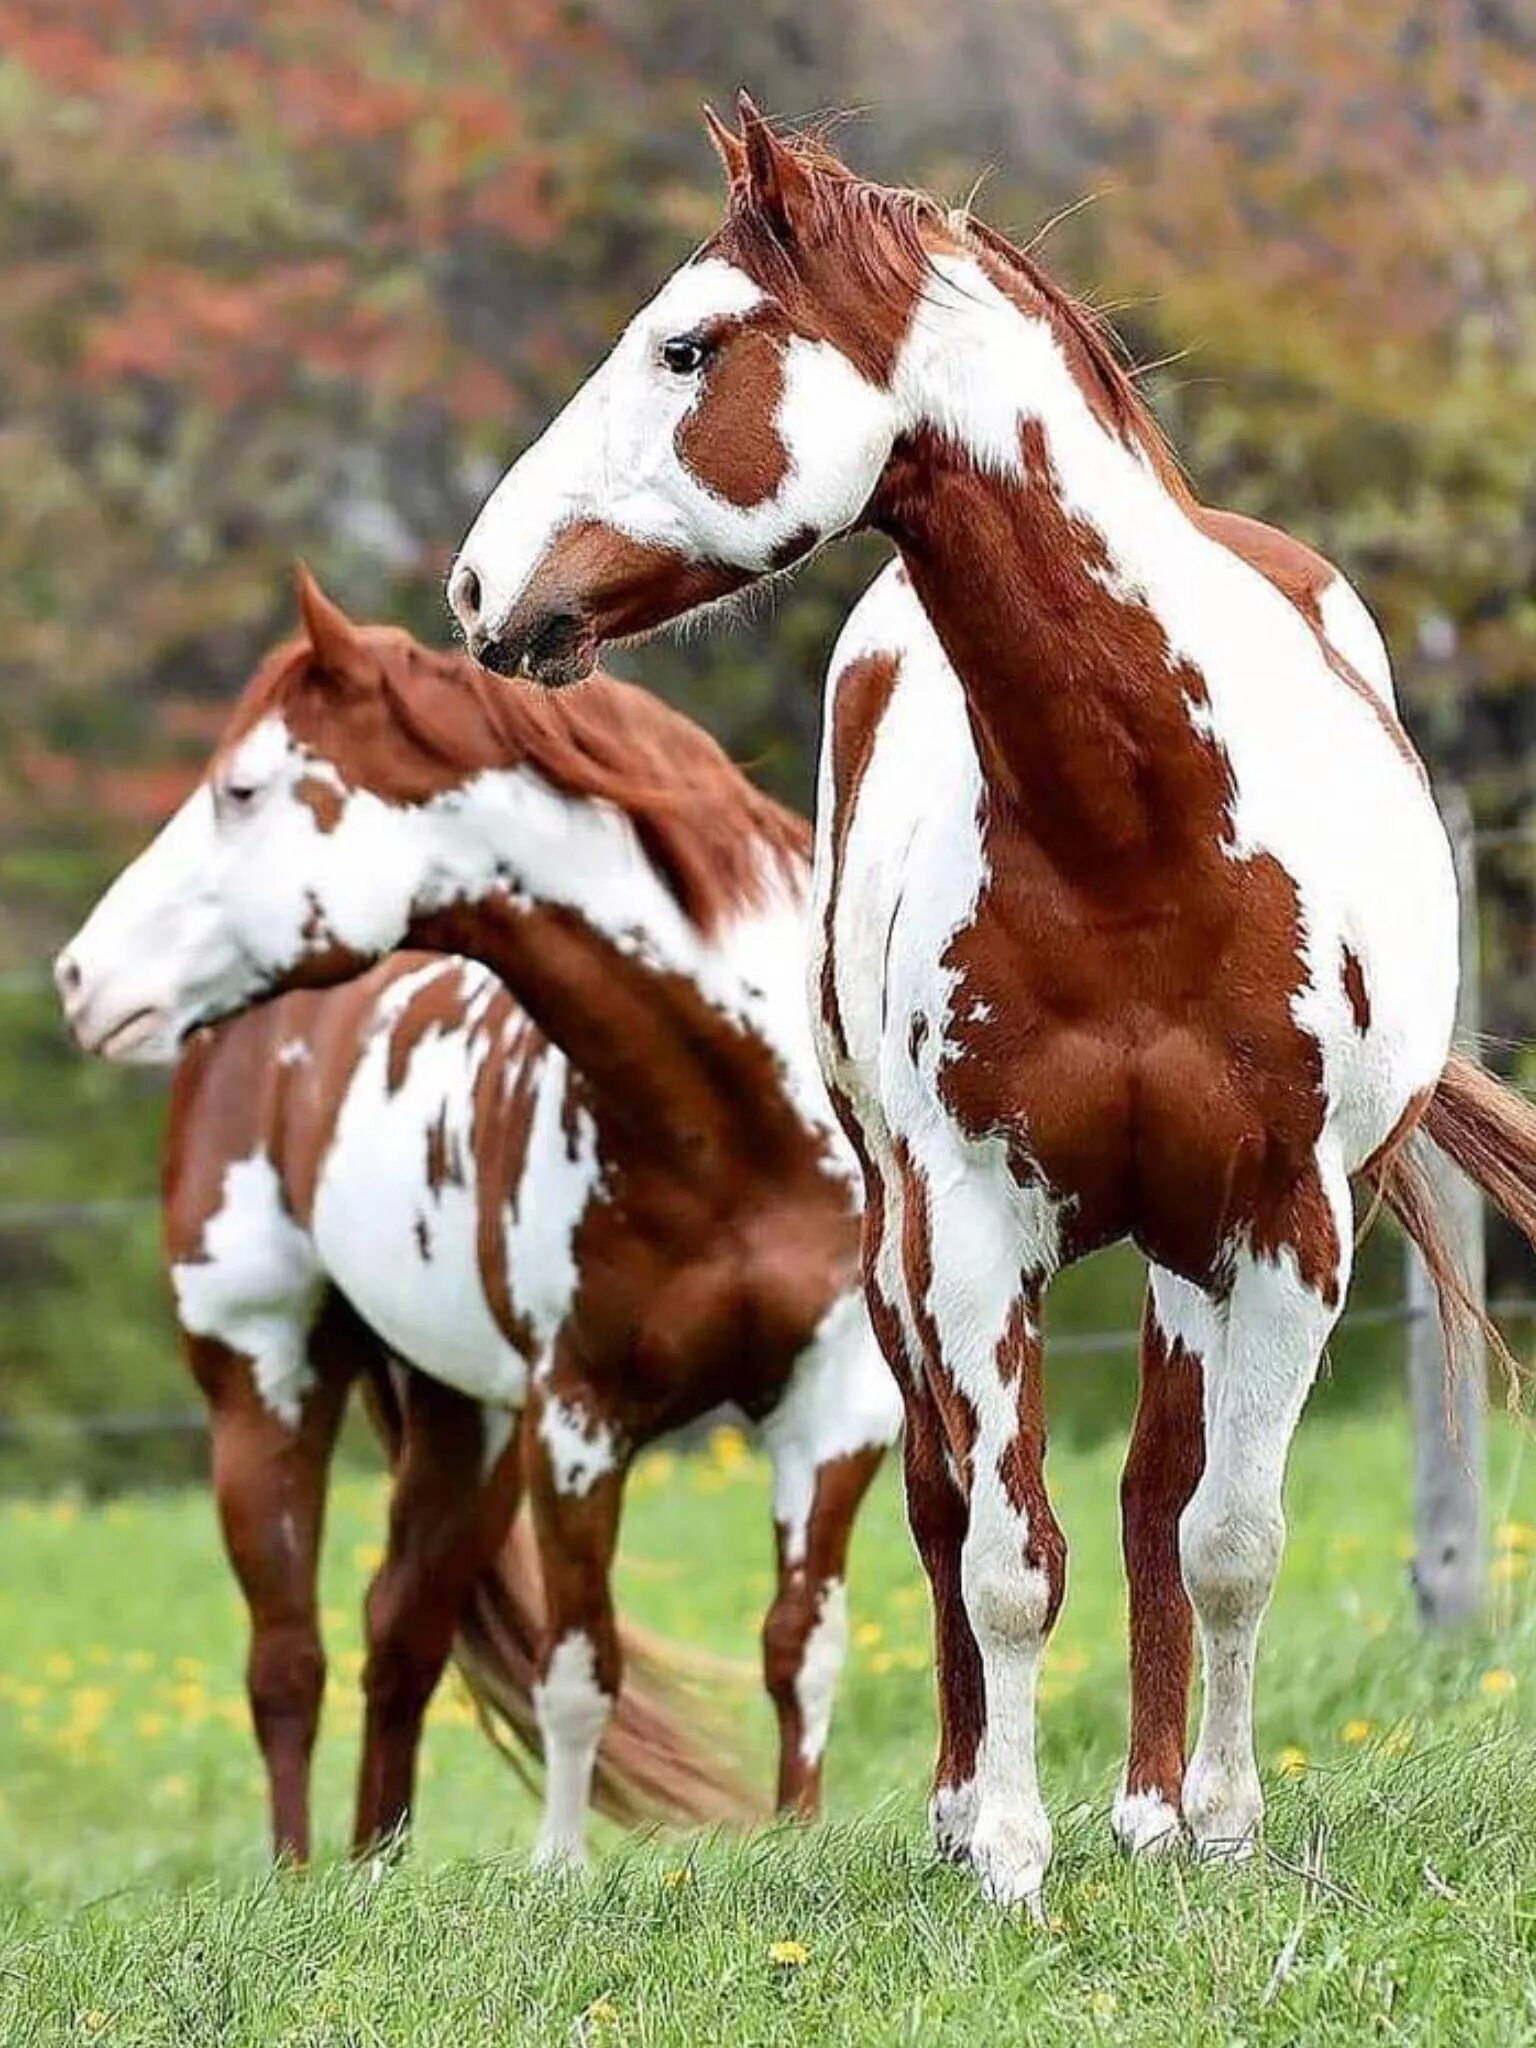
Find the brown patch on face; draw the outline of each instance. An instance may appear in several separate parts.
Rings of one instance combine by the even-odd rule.
[[[332,782],[321,776],[306,773],[295,785],[293,794],[296,800],[311,811],[320,832],[328,834],[337,828],[345,811],[346,797]]]
[[[1321,1049],[1296,1023],[1291,1005],[1306,976],[1296,884],[1273,857],[1232,858],[1232,772],[1224,752],[1190,717],[1208,703],[1202,674],[1171,656],[1161,624],[1146,606],[1117,593],[1102,537],[1064,510],[1043,429],[1029,422],[1022,433],[1023,481],[982,478],[925,435],[901,450],[880,496],[879,519],[901,544],[917,591],[965,685],[990,798],[982,823],[989,871],[974,923],[952,940],[944,961],[958,976],[940,1081],[947,1106],[967,1133],[1015,1133],[1017,1175],[1071,1199],[1062,1219],[1065,1258],[1127,1234],[1171,1270],[1220,1286],[1239,1242],[1264,1255],[1293,1244],[1306,1276],[1325,1293],[1334,1283],[1338,1245],[1314,1166],[1324,1107]]]
[[[1370,1029],[1372,1011],[1362,963],[1353,949],[1346,945],[1342,948],[1341,963],[1341,980],[1357,1030],[1363,1035]]]
[[[776,494],[789,471],[789,457],[778,428],[778,414],[784,391],[784,348],[788,327],[771,310],[722,324],[711,338],[719,354],[704,372],[697,400],[675,430],[674,447],[679,459],[694,478],[712,494],[743,510],[759,505]]]
[[[553,688],[583,679],[593,671],[601,645],[648,633],[689,611],[734,592],[753,579],[753,572],[719,562],[693,561],[671,549],[635,539],[596,519],[574,520],[555,535],[499,633],[497,666],[521,662],[535,680]]]
[[[1140,1400],[1121,1485],[1122,1538],[1129,1591],[1131,1709],[1126,1784],[1128,1792],[1156,1791],[1174,1813],[1178,1811],[1184,1771],[1193,1639],[1192,1613],[1184,1587],[1179,1552],[1179,1521],[1204,1469],[1202,1360],[1162,1333],[1149,1292],[1142,1320]]]

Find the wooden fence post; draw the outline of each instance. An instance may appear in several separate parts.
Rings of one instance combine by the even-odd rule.
[[[1408,1356],[1415,1445],[1415,1555],[1412,1572],[1421,1621],[1427,1626],[1446,1627],[1476,1619],[1484,1609],[1486,1595],[1485,1466],[1486,1363],[1480,1338],[1472,1345],[1467,1364],[1448,1394],[1444,1347],[1429,1276],[1412,1245],[1407,1246]],[[1479,946],[1474,847],[1470,809],[1463,789],[1453,785],[1437,792],[1456,861],[1461,911],[1461,972],[1458,1033],[1472,1043],[1479,1027]],[[1442,1155],[1432,1149],[1428,1155],[1433,1180],[1475,1300],[1486,1301],[1483,1203],[1478,1190]]]

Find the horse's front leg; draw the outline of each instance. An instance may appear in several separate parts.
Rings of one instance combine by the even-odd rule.
[[[763,1628],[764,1678],[778,1715],[779,1747],[778,1809],[811,1818],[820,1808],[822,1763],[847,1640],[846,1560],[854,1519],[887,1447],[899,1433],[902,1402],[873,1341],[861,1301],[856,1297],[838,1303],[817,1340],[800,1361],[784,1398],[763,1424],[764,1439],[773,1465],[778,1584]]]
[[[1154,1267],[1143,1317],[1140,1396],[1121,1486],[1123,1548],[1128,1584],[1130,1655],[1130,1726],[1126,1768],[1112,1812],[1112,1831],[1127,1853],[1159,1853],[1179,1842],[1194,1624],[1179,1560],[1179,1521],[1200,1477],[1203,1461],[1202,1370],[1208,1360],[1214,1367],[1221,1328],[1207,1297],[1183,1280]]]
[[[1065,1588],[1066,1544],[1046,1494],[1040,1279],[1029,1271],[1032,1238],[1042,1243],[1053,1218],[1042,1195],[1039,1219],[1024,1218],[1011,1190],[988,1181],[976,1161],[945,1158],[937,1174],[909,1164],[904,1241],[909,1299],[920,1312],[925,1380],[942,1425],[944,1463],[967,1500],[964,1533],[959,1548],[959,1589],[980,1665],[985,1730],[977,1755],[970,1855],[988,1897],[1001,1904],[1026,1903],[1037,1917],[1053,1839],[1038,1784],[1035,1755],[1036,1700],[1046,1641]]]

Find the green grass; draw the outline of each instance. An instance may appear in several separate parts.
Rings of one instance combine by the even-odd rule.
[[[1349,1410],[1325,1387],[1299,1441],[1290,1484],[1291,1544],[1265,1640],[1259,1726],[1271,1811],[1265,1855],[1242,1871],[1122,1864],[1106,1835],[1124,1714],[1122,1596],[1115,1553],[1115,1444],[1053,1454],[1053,1488],[1073,1546],[1071,1587],[1044,1688],[1042,1769],[1059,1841],[1046,1931],[984,1909],[964,1876],[930,1862],[921,1819],[932,1727],[925,1610],[893,1483],[880,1488],[860,1528],[853,1568],[855,1647],[828,1760],[832,1819],[818,1830],[777,1827],[745,1842],[601,1836],[598,1871],[586,1880],[535,1878],[525,1865],[530,1805],[451,1689],[433,1719],[414,1855],[379,1883],[341,1862],[357,1726],[358,1597],[381,1526],[380,1486],[354,1478],[337,1488],[328,1548],[326,1602],[333,1677],[316,1789],[323,1856],[309,1877],[266,1873],[262,1792],[239,1692],[244,1623],[202,1494],[143,1497],[89,1510],[69,1500],[0,1509],[0,2041],[172,2044],[633,2043],[910,2043],[1536,2040],[1536,1554],[1536,1458],[1514,1426],[1494,1429],[1493,1509],[1503,1529],[1491,1630],[1435,1643],[1417,1633],[1406,1576],[1408,1449],[1401,1412]],[[620,1598],[651,1626],[749,1661],[769,1585],[765,1477],[758,1460],[718,1455],[642,1467],[629,1519]],[[769,1720],[753,1686],[723,1685],[752,1767],[766,1783]]]

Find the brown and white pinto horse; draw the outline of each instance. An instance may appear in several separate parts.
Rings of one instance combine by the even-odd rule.
[[[1454,872],[1422,768],[1394,713],[1381,643],[1361,604],[1324,563],[1283,536],[1196,504],[1104,332],[1027,256],[967,214],[859,180],[819,145],[780,141],[745,101],[739,138],[714,127],[731,183],[726,222],[634,321],[608,360],[490,496],[451,572],[449,598],[483,663],[562,684],[587,672],[602,645],[727,595],[861,524],[886,532],[903,557],[859,608],[833,663],[817,825],[823,952],[814,989],[824,1068],[866,1172],[866,1288],[883,1345],[907,1394],[910,1517],[935,1593],[943,1724],[934,1817],[942,1845],[971,1859],[991,1897],[1037,1905],[1052,1843],[1034,1764],[1035,1693],[1043,1646],[1063,1593],[1066,1549],[1046,1494],[1040,1310],[1052,1273],[1098,1246],[1129,1236],[1152,1260],[1142,1401],[1124,1484],[1133,1645],[1132,1751],[1114,1822],[1128,1847],[1170,1841],[1183,1823],[1201,1851],[1240,1853],[1262,1818],[1251,1726],[1255,1641],[1283,1548],[1282,1482],[1288,1444],[1350,1280],[1350,1176],[1363,1173],[1429,1248],[1451,1313],[1458,1288],[1407,1140],[1419,1124],[1529,1229],[1536,1220],[1536,1116],[1449,1048],[1457,978]],[[1203,1639],[1204,1710],[1196,1751],[1183,1772],[1189,1625],[1181,1574]]]
[[[411,1365],[389,1557],[369,1599],[368,1718],[358,1840],[384,1835],[405,1816],[421,1712],[461,1626],[479,1679],[518,1722],[510,1577],[494,1568],[520,1483],[531,1501],[545,1613],[531,1699],[548,1771],[542,1855],[579,1857],[589,1783],[621,1675],[609,1580],[626,1469],[644,1443],[726,1401],[758,1420],[772,1462],[780,1578],[764,1631],[765,1676],[780,1718],[780,1806],[811,1813],[846,1634],[845,1555],[855,1510],[902,1417],[858,1292],[858,1175],[827,1107],[804,1012],[809,869],[806,827],[752,787],[698,728],[643,691],[607,681],[568,706],[488,683],[479,668],[382,628],[357,629],[304,578],[304,638],[275,650],[246,688],[199,789],[99,905],[57,965],[67,1011],[83,1045],[119,1057],[171,1057],[189,1033],[168,1170],[173,1270],[181,1318],[215,1407],[220,1504],[255,1616],[251,1700],[272,1767],[279,1843],[303,1849],[303,1778],[318,1697],[312,1585],[323,1469],[356,1355],[381,1346]],[[609,1786],[697,1814],[723,1786],[643,1703],[619,1710]],[[406,944],[485,963],[392,963],[325,997],[301,991],[205,1038],[197,1028],[274,991],[339,982]]]

